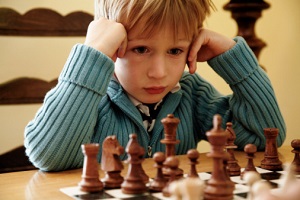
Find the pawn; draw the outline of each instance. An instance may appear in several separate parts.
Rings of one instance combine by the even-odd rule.
[[[95,192],[102,191],[103,189],[103,184],[100,180],[99,178],[99,174],[98,170],[99,166],[97,159],[97,155],[99,151],[99,144],[85,144],[80,147],[82,147],[82,151],[84,155],[84,163],[82,175],[82,180],[79,182],[80,190],[86,192]]]
[[[153,159],[155,162],[155,163],[154,167],[158,169],[157,170],[156,176],[152,182],[150,183],[149,188],[152,191],[157,192],[161,192],[164,187],[165,187],[167,183],[167,179],[164,177],[162,169],[163,168],[163,164],[166,158],[165,157],[164,153],[160,152],[156,152],[153,157]]]
[[[196,169],[196,165],[199,163],[198,160],[199,156],[199,152],[195,149],[192,149],[187,152],[187,157],[188,157],[190,161],[189,165],[190,163],[190,171],[187,176],[190,178],[199,178],[199,176]]]
[[[291,143],[291,145],[293,148],[292,152],[294,153],[294,159],[292,163],[295,165],[295,173],[299,175],[300,173],[300,154],[299,156],[300,152],[300,139],[294,139]]]
[[[241,179],[243,179],[243,176],[246,172],[251,171],[257,172],[257,171],[254,165],[253,160],[255,157],[255,155],[254,155],[257,151],[257,147],[253,144],[248,144],[244,147],[244,151],[247,155],[247,157],[248,161],[246,166],[244,170],[241,174]]]
[[[164,165],[167,169],[169,172],[168,174],[170,175],[168,181],[166,185],[162,190],[163,196],[168,197],[172,196],[171,195],[171,193],[169,189],[170,184],[176,180],[176,172],[178,168],[179,164],[179,159],[174,156],[171,156],[167,157],[164,163]]]

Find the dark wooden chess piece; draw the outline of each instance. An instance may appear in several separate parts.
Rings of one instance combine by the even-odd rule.
[[[161,143],[166,145],[166,148],[165,153],[166,157],[173,156],[175,155],[175,145],[179,143],[180,141],[176,139],[176,133],[177,127],[180,121],[177,117],[176,119],[173,114],[168,114],[167,117],[162,119],[161,121],[164,127],[164,132],[165,138],[161,140]]]
[[[230,156],[227,162],[227,169],[229,176],[239,176],[241,172],[241,168],[238,163],[234,155],[234,149],[238,148],[237,147],[234,143],[235,139],[236,139],[236,135],[232,127],[232,123],[231,122],[227,122],[226,125],[227,126],[225,131],[227,136],[227,142],[225,146],[226,150],[229,154]]]
[[[143,160],[142,156],[144,155],[145,151],[138,143],[136,134],[130,134],[130,139],[125,149],[128,155],[128,160],[127,158],[128,166],[128,171],[123,183],[121,185],[121,189],[123,193],[128,194],[141,194],[147,191],[147,188],[142,175],[141,173],[143,170],[141,165]]]
[[[121,161],[119,156],[123,154],[124,153],[124,149],[119,143],[116,137],[117,136],[109,136],[103,141],[102,148],[101,169],[105,172],[105,176],[103,180],[102,181],[104,185],[105,188],[120,188],[122,183],[124,179],[120,174],[124,167]]]
[[[155,165],[154,166],[157,170],[156,176],[150,184],[149,187],[150,191],[159,192],[161,192],[164,187],[165,187],[167,183],[167,179],[164,177],[162,169],[163,169],[163,164],[166,158],[164,154],[165,153],[160,152],[156,152],[153,156],[153,160],[155,161]]]
[[[224,149],[227,138],[225,131],[221,128],[222,123],[222,119],[220,115],[215,115],[213,121],[213,129],[212,129],[206,133],[209,142],[211,146],[211,151],[206,155],[213,159],[213,165],[212,174],[211,178],[207,182],[207,184],[204,190],[204,199],[222,199],[226,200],[233,199],[234,184],[232,182],[228,181],[228,177],[224,170],[224,164],[223,166],[224,159],[228,159],[229,155]]]
[[[84,155],[84,162],[82,175],[82,179],[79,183],[80,190],[86,192],[95,192],[102,191],[103,189],[103,184],[100,180],[99,178],[99,174],[98,170],[99,166],[97,159],[97,155],[99,151],[99,144],[93,143],[95,144],[86,144],[82,145],[82,151]]]
[[[174,156],[176,154],[175,149],[175,145],[179,143],[180,141],[176,139],[176,133],[177,127],[180,121],[178,118],[174,117],[174,115],[172,114],[168,114],[167,117],[162,119],[161,121],[164,127],[164,134],[165,138],[160,141],[161,143],[166,145],[165,153],[166,157]],[[176,174],[176,175],[178,178],[183,177],[183,170],[179,168],[178,167]],[[163,168],[163,173],[168,179],[169,175],[168,173],[169,171],[170,170],[165,170],[165,168]]]
[[[299,157],[300,151],[300,139],[295,139],[291,142],[291,146],[293,147],[292,153],[294,153],[294,158],[292,164],[296,165],[295,166],[295,173],[299,175],[300,173],[300,155]]]
[[[199,163],[198,160],[200,154],[199,153],[196,149],[192,149],[187,152],[187,157],[188,157],[190,161],[189,165],[190,163],[190,170],[187,176],[187,177],[192,178],[199,178],[199,176],[196,169],[196,165]]]
[[[257,171],[253,162],[254,157],[255,159],[255,154],[257,151],[257,147],[253,144],[247,144],[244,148],[244,152],[245,152],[247,156],[246,156],[248,160],[247,165],[246,165],[244,170],[241,174],[241,179],[243,179],[244,174],[249,171],[252,171],[257,172]]]
[[[279,132],[280,131],[276,128],[265,128],[264,130],[264,134],[266,138],[266,144],[265,149],[264,158],[261,162],[261,168],[273,171],[278,171],[283,170],[282,163],[279,159],[278,154],[277,148],[278,148],[276,139]]]
[[[171,156],[167,157],[164,163],[163,163],[166,168],[169,172],[168,174],[170,175],[168,181],[166,185],[162,190],[163,196],[168,197],[172,196],[171,195],[170,190],[169,192],[169,187],[172,182],[176,180],[177,180],[176,175],[177,170],[179,165],[179,159],[174,156]]]

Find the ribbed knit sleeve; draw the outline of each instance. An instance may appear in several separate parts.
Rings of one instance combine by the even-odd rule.
[[[92,48],[79,44],[74,46],[71,52],[62,72],[61,72],[57,86],[48,92],[45,98],[42,106],[37,113],[34,119],[29,123],[25,129],[25,142],[26,152],[31,162],[37,167],[43,170],[50,171],[55,171],[78,167],[82,166],[83,160],[83,156],[81,150],[81,144],[90,143],[91,139],[97,119],[97,109],[102,97],[106,94],[107,87],[114,70],[113,61],[100,52]]]
[[[255,56],[243,38],[237,36],[235,40],[237,43],[232,49],[208,61],[208,63],[230,86],[233,92],[232,96],[229,100],[229,106],[233,116],[234,128],[237,136],[236,143],[242,149],[246,144],[251,143],[256,145],[261,151],[265,146],[265,137],[263,131],[264,128],[277,127],[280,133],[277,138],[277,142],[279,146],[283,143],[286,136],[286,127],[277,102],[272,86],[268,77],[259,65]]]

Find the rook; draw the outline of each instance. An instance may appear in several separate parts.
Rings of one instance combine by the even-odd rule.
[[[82,179],[80,183],[79,182],[80,189],[81,191],[88,192],[97,192],[103,190],[103,184],[101,181],[100,182],[98,169],[99,165],[97,159],[97,155],[99,151],[99,144],[85,144],[83,145],[82,146],[82,151],[84,155],[84,164],[83,168]]]
[[[261,168],[274,171],[278,171],[282,170],[282,163],[279,159],[278,157],[277,144],[276,140],[279,130],[276,128],[267,128],[265,129],[264,130],[264,134],[266,138],[266,144],[265,149],[264,158],[261,162]]]

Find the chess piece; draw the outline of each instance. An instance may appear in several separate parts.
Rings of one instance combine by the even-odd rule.
[[[156,176],[152,182],[150,183],[149,188],[152,191],[157,192],[161,192],[164,187],[166,186],[167,180],[164,176],[163,174],[162,167],[163,169],[163,164],[166,158],[165,157],[164,153],[160,152],[156,152],[153,156],[153,161],[154,159],[155,163],[154,167],[158,169],[157,170]]]
[[[241,172],[241,168],[238,163],[234,155],[234,149],[238,148],[237,147],[234,143],[235,139],[236,139],[236,135],[232,127],[232,123],[231,122],[227,122],[226,125],[227,126],[225,131],[227,135],[227,142],[225,146],[226,150],[229,154],[230,156],[227,162],[227,169],[229,176],[239,176]]]
[[[284,168],[284,172],[281,176],[278,183],[278,188],[273,190],[272,191],[273,194],[284,199],[294,200],[298,200],[300,196],[300,182],[297,178],[295,172],[295,166],[292,162],[292,164],[285,164]]]
[[[261,180],[261,178],[260,174],[254,171],[249,171],[244,174],[243,178],[249,188],[249,191],[247,195],[247,200],[253,200],[253,195],[254,197],[252,187],[254,183]]]
[[[228,181],[227,173],[225,173],[223,164],[224,160],[229,158],[229,154],[223,150],[224,149],[227,138],[225,131],[221,127],[222,123],[222,119],[220,115],[215,115],[213,119],[213,129],[207,132],[206,135],[211,146],[211,151],[206,155],[213,159],[213,166],[211,178],[207,182],[207,184],[204,190],[204,199],[222,199],[226,200],[233,199],[234,184]]]
[[[123,193],[128,194],[139,194],[143,193],[147,191],[147,188],[142,175],[141,173],[143,170],[141,165],[143,160],[143,159],[140,157],[144,155],[145,151],[138,143],[136,134],[130,134],[130,139],[125,149],[128,155],[128,160],[127,158],[128,166],[128,171],[123,183],[121,185],[121,189]]]
[[[103,184],[101,181],[100,182],[98,169],[99,165],[97,159],[97,155],[99,151],[99,144],[85,144],[80,147],[82,147],[82,151],[84,155],[84,164],[83,168],[82,179],[79,183],[80,190],[86,192],[95,192],[102,191],[103,189]]]
[[[300,152],[300,139],[295,139],[291,142],[291,146],[293,147],[292,153],[294,153],[294,159],[292,163],[295,165],[295,173],[299,175],[300,175],[300,154],[299,156]]]
[[[253,196],[252,200],[283,200],[283,199],[276,196],[271,193],[271,186],[269,182],[265,181],[258,181],[254,183],[252,187],[252,192]]]
[[[187,176],[190,178],[199,178],[199,176],[196,169],[196,165],[199,163],[198,160],[199,156],[199,152],[195,149],[192,149],[187,152],[187,157],[188,157],[190,161],[189,165],[190,163],[190,170]]]
[[[247,155],[247,157],[248,161],[246,166],[244,170],[241,174],[241,179],[243,179],[243,175],[247,172],[252,171],[257,172],[257,171],[254,165],[253,160],[255,158],[255,154],[257,151],[257,147],[253,144],[248,144],[244,147],[244,151]]]
[[[162,141],[161,139],[161,143],[166,145],[166,149],[165,151],[166,157],[173,156],[175,155],[175,145],[179,143],[180,141],[176,139],[176,133],[177,127],[180,121],[177,117],[176,119],[173,114],[168,114],[166,118],[162,119],[161,121],[164,127],[164,133],[165,137]]]
[[[117,136],[109,136],[103,141],[102,148],[102,152],[101,167],[104,172],[105,172],[105,176],[103,180],[102,181],[104,185],[105,188],[120,188],[121,185],[124,179],[120,174],[124,167],[119,157],[121,155],[124,153],[124,149],[119,143],[116,137]]]
[[[276,128],[265,128],[264,130],[264,134],[266,138],[266,144],[265,149],[264,158],[261,162],[261,168],[273,171],[278,171],[282,170],[282,163],[279,159],[278,157],[277,144],[276,140],[279,130]]]
[[[161,121],[164,127],[164,134],[165,138],[160,141],[161,143],[166,145],[165,153],[166,157],[174,156],[176,154],[175,149],[175,145],[179,143],[180,141],[176,139],[176,133],[177,127],[180,121],[177,117],[176,119],[173,114],[168,114],[166,118],[162,119]],[[179,168],[178,168],[176,172],[177,179],[183,177],[183,170]],[[165,170],[165,168],[163,168],[163,173],[168,179],[169,175],[168,173],[169,171],[170,170]]]
[[[203,195],[203,192],[205,185],[204,181],[198,178],[188,178],[186,179],[182,179],[175,181],[174,181],[170,184],[169,189],[172,199],[181,200],[198,200],[202,199]]]
[[[169,172],[169,177],[168,181],[166,185],[162,190],[163,196],[168,197],[172,196],[171,195],[169,188],[170,184],[174,181],[178,179],[176,179],[176,174],[179,164],[179,159],[174,156],[168,156],[163,164]]]

